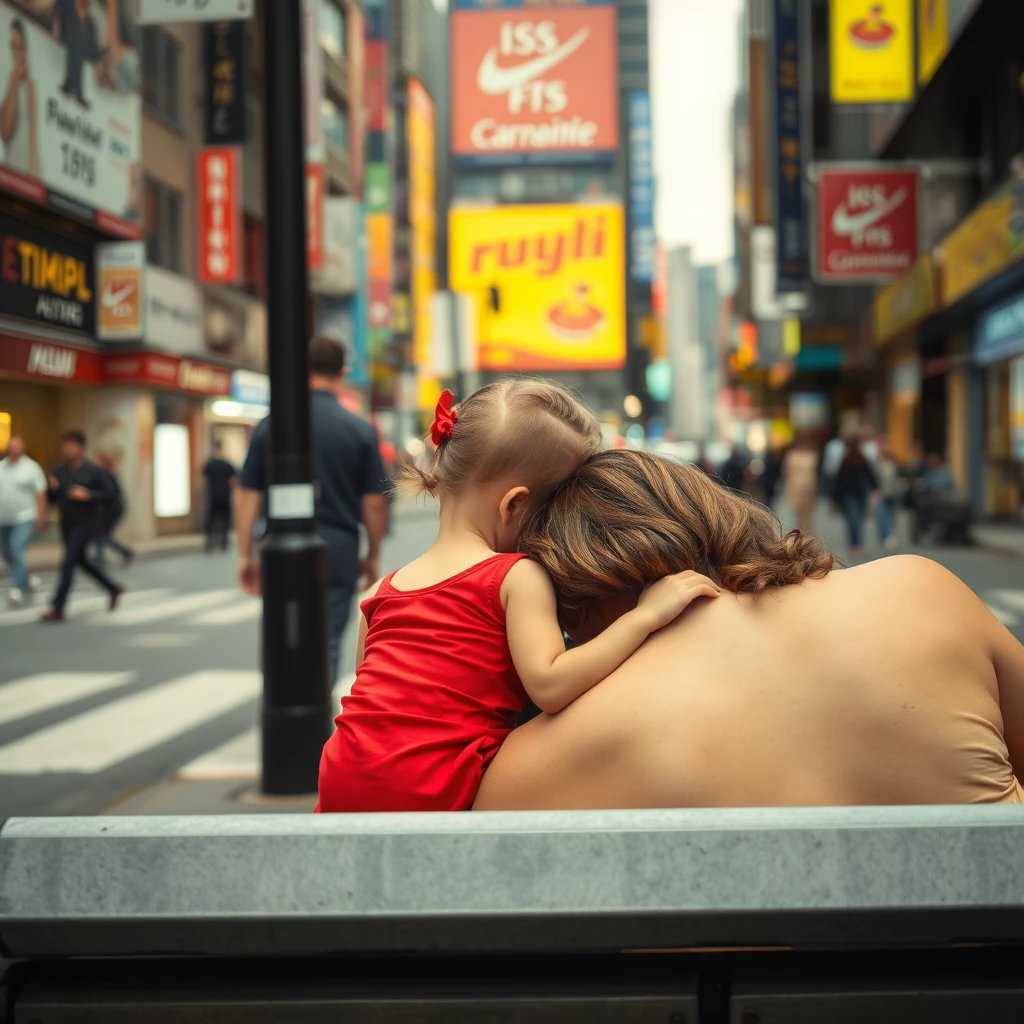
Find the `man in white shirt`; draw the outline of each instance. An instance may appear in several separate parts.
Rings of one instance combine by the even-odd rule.
[[[32,592],[26,558],[28,545],[37,528],[42,525],[46,508],[47,480],[39,464],[26,455],[23,439],[17,436],[10,438],[5,459],[0,460],[0,553],[10,569],[11,577],[10,604],[21,605]]]

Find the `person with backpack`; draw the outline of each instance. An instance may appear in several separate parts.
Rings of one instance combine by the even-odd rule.
[[[101,453],[96,456],[99,469],[109,478],[110,488],[110,496],[101,509],[99,515],[100,527],[96,542],[95,557],[98,564],[103,565],[107,547],[113,548],[121,557],[125,567],[134,559],[134,551],[128,546],[114,537],[112,533],[123,518],[125,511],[125,504],[123,490],[116,474],[114,461],[108,453]]]

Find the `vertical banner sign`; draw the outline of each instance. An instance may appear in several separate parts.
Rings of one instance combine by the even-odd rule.
[[[145,244],[141,242],[115,242],[98,245],[96,249],[96,269],[98,300],[96,306],[96,336],[103,340],[117,340],[138,339],[142,337],[143,315],[142,277],[145,261]]]
[[[782,292],[803,291],[806,287],[808,272],[807,239],[808,232],[802,188],[803,180],[803,147],[800,104],[800,60],[798,0],[776,0],[774,26],[774,112],[775,134],[774,200],[777,268],[775,287]]]
[[[242,21],[207,22],[204,26],[204,51],[206,102],[205,140],[207,145],[242,145],[246,140],[246,103],[247,91],[245,69],[245,41],[246,23]]]
[[[368,322],[370,355],[373,361],[379,361],[383,348],[390,342],[391,324],[392,237],[390,178],[387,163],[370,163],[366,169],[367,215],[366,219],[367,257]]]
[[[368,121],[368,130],[372,133],[384,133],[387,128],[388,57],[386,42],[380,39],[369,39],[366,44],[366,106]]]
[[[434,102],[421,83],[411,77],[408,84],[408,116],[409,213],[411,230],[412,268],[411,278],[413,315],[413,362],[421,379],[430,375],[431,349],[431,298],[436,289],[435,249],[436,241],[436,176],[435,171],[436,123]]]
[[[949,44],[948,17],[948,0],[917,0],[918,58],[918,80],[921,86],[927,85],[938,67],[945,58]]]
[[[321,121],[321,111],[323,72],[319,32],[319,0],[302,0],[303,95],[304,129],[306,148],[306,197],[307,265],[312,272],[320,270],[323,263],[323,212],[325,145]]]
[[[241,156],[238,147],[207,147],[199,150],[197,167],[198,279],[201,283],[237,283],[241,278]]]
[[[1024,357],[1018,357],[1010,363],[1010,399],[1011,439],[1013,458],[1019,462],[1024,461]]]
[[[831,99],[836,103],[895,103],[912,101],[914,95],[914,30],[912,0],[830,0]]]
[[[630,270],[633,281],[650,284],[654,279],[655,249],[653,148],[651,98],[647,91],[636,91],[629,95],[629,126]]]
[[[366,113],[365,104],[365,30],[364,17],[359,7],[353,5],[348,8],[348,76],[350,103],[349,108],[350,156],[350,173],[352,194],[356,197],[363,197],[363,179],[365,156]]]

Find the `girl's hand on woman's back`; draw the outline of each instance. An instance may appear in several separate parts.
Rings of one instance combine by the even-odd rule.
[[[671,622],[698,597],[718,597],[722,588],[708,577],[691,570],[686,571],[663,578],[645,587],[640,597],[637,611],[647,618],[651,633]]]

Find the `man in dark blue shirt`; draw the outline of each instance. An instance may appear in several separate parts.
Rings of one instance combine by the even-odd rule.
[[[329,573],[328,613],[330,679],[335,683],[340,644],[358,582],[364,588],[377,580],[380,545],[386,528],[385,476],[375,430],[372,425],[340,406],[338,396],[345,372],[344,346],[330,338],[316,338],[309,345],[309,363],[317,529],[327,546]],[[259,570],[253,551],[253,529],[267,489],[267,418],[255,427],[236,493],[235,517],[239,552],[239,583],[250,594],[260,593]],[[360,523],[366,528],[368,543],[366,555],[360,560]]]

